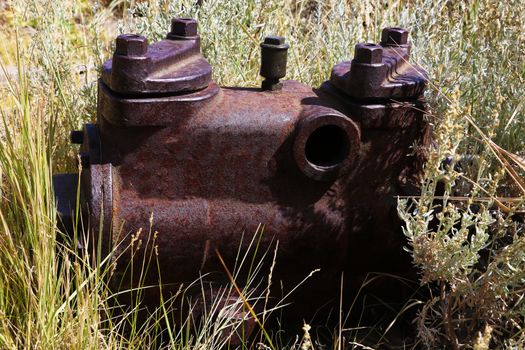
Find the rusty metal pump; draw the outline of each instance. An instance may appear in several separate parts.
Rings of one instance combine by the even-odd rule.
[[[279,241],[274,276],[276,297],[291,290],[314,269],[319,269],[292,298],[296,305],[314,311],[337,294],[341,270],[348,276],[363,274],[369,271],[394,271],[406,262],[401,224],[396,213],[397,195],[416,195],[431,135],[430,123],[426,120],[423,95],[427,81],[426,71],[409,63],[411,46],[406,29],[385,28],[379,44],[357,44],[353,59],[334,66],[329,80],[316,89],[293,80],[280,80],[285,76],[288,45],[282,37],[268,36],[261,45],[261,74],[264,78],[261,88],[219,87],[212,79],[212,67],[201,55],[196,20],[176,18],[165,40],[150,44],[142,35],[118,35],[114,56],[104,64],[98,86],[97,122],[72,133],[72,142],[80,144],[81,174],[59,174],[54,177],[56,197],[62,222],[70,231],[79,178],[84,228],[92,232],[92,246],[118,259],[114,276],[122,288],[128,288],[132,253],[126,248],[138,232],[156,231],[157,258],[166,293],[177,291],[180,283],[190,283],[207,272],[215,285],[229,284],[216,252],[220,253],[226,265],[233,268],[239,249],[246,249],[250,239],[241,240],[242,234],[255,234],[260,224],[265,225],[259,244],[261,252]],[[157,284],[157,268],[146,277],[146,283]]]

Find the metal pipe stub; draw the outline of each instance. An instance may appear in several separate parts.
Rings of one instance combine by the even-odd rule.
[[[285,41],[285,38],[280,36],[269,36],[265,38],[264,42],[260,44],[261,50],[261,62],[260,75],[266,79],[262,83],[262,90],[278,90],[282,88],[282,84],[278,81],[286,75],[287,53],[289,46]]]

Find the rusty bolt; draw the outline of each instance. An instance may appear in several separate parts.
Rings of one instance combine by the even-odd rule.
[[[264,39],[264,42],[260,44],[261,48],[261,62],[260,75],[265,78],[262,85],[264,90],[279,90],[283,85],[279,83],[279,79],[284,77],[286,75],[287,55],[287,50],[289,49],[289,45],[285,42],[285,38],[280,36],[269,36]]]
[[[359,63],[376,64],[381,63],[382,61],[383,48],[379,45],[371,43],[361,43],[356,45],[355,50],[355,54],[354,58],[355,62]]]
[[[70,134],[70,142],[74,144],[82,144],[83,142],[83,131],[79,130],[72,130]]]
[[[126,56],[139,57],[145,55],[147,51],[148,46],[148,42],[146,38],[142,36],[134,34],[122,34],[117,37],[116,41],[116,45],[115,54],[120,55]]]
[[[260,73],[264,78],[275,79],[283,78],[286,74],[287,52],[289,45],[285,42],[285,38],[280,36],[267,36],[261,44],[261,68]]]
[[[386,46],[393,46],[404,45],[408,43],[408,31],[402,28],[396,27],[388,27],[383,29],[382,34],[381,41],[381,45]]]
[[[171,22],[171,30],[168,34],[168,39],[193,39],[197,37],[197,21],[193,19],[189,18],[173,18]]]

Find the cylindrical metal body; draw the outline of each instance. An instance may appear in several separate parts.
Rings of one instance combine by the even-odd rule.
[[[84,152],[101,154],[100,163],[107,165],[112,177],[102,177],[101,182],[111,181],[111,199],[104,211],[110,213],[103,225],[112,229],[104,234],[112,240],[103,240],[104,252],[116,247],[115,255],[119,256],[119,266],[129,266],[132,252],[128,247],[139,231],[144,245],[151,225],[153,231],[157,231],[155,242],[159,265],[164,267],[161,280],[168,283],[190,283],[202,273],[221,272],[222,268],[217,258],[216,249],[233,268],[238,250],[246,250],[252,236],[261,224],[265,226],[260,243],[264,248],[279,240],[277,276],[282,279],[285,289],[290,290],[314,269],[321,268],[321,272],[313,278],[319,288],[311,295],[330,294],[344,263],[348,241],[342,193],[344,183],[337,180],[339,168],[345,170],[356,163],[360,145],[359,126],[332,107],[303,104],[319,97],[309,86],[288,80],[281,91],[263,93],[258,89],[217,89],[214,85],[202,100],[188,102],[188,96],[149,99],[150,110],[132,106],[145,100],[118,98],[100,83],[98,123],[94,142],[84,142]],[[314,131],[325,125],[330,125],[341,131],[345,140],[342,151],[346,156],[328,167],[318,167],[314,175],[306,175],[296,159],[305,159],[305,148],[298,150],[294,143],[305,143]],[[98,222],[100,201],[93,197],[89,199],[93,222]],[[127,117],[114,113],[114,109],[134,111]],[[163,103],[170,105],[160,114],[155,107]],[[159,279],[153,272],[147,282],[154,283]],[[92,177],[91,172],[84,172],[83,178]],[[88,149],[90,144],[97,144],[97,149]],[[321,179],[326,172],[330,181]],[[121,269],[122,275],[132,270]]]
[[[112,200],[112,226],[124,234],[136,232],[140,228],[148,230],[152,213],[154,229],[159,231],[157,242],[161,266],[178,266],[168,272],[173,280],[188,281],[196,277],[200,268],[215,260],[215,248],[227,257],[235,257],[242,233],[253,234],[261,223],[265,225],[263,240],[264,245],[277,238],[283,250],[302,248],[326,261],[322,264],[326,269],[341,266],[344,250],[337,248],[345,243],[342,213],[328,210],[333,201],[326,189],[335,185],[309,179],[292,166],[294,159],[291,149],[282,150],[282,145],[293,140],[296,125],[304,109],[300,100],[315,97],[310,87],[291,81],[284,90],[273,94],[260,93],[257,89],[222,89],[199,109],[177,114],[177,103],[172,106],[172,123],[159,127],[143,125],[139,129],[111,124],[103,114],[99,115],[100,144],[109,146],[120,157],[113,173],[113,192],[120,194]],[[297,264],[306,273],[316,266],[308,259]],[[345,121],[357,130],[357,126],[349,119]],[[309,227],[305,231],[305,219]],[[318,212],[312,217],[311,210]]]
[[[162,279],[164,293],[178,292],[180,284],[189,284],[200,276],[219,285],[230,284],[218,256],[232,269],[238,262],[239,251],[246,251],[260,225],[265,226],[258,243],[258,259],[269,249],[278,245],[273,296],[279,296],[293,289],[314,270],[320,269],[293,298],[304,317],[335,296],[343,269],[353,276],[373,271],[392,271],[403,268],[407,257],[402,251],[404,241],[396,211],[397,195],[417,194],[418,177],[422,172],[426,149],[430,143],[430,125],[425,117],[422,95],[426,81],[423,69],[407,65],[411,46],[403,40],[402,46],[359,46],[361,59],[335,65],[330,79],[317,90],[296,81],[283,81],[281,89],[219,88],[211,79],[211,67],[200,55],[195,23],[186,18],[174,22],[190,33],[181,38],[177,35],[152,45],[139,57],[121,52],[105,64],[99,86],[97,124],[85,126],[80,152],[87,165],[81,174],[83,209],[88,216],[94,244],[118,260],[112,284],[123,289],[134,287],[143,267],[140,262],[154,254],[154,265],[144,277],[143,283],[156,284]],[[284,67],[269,63],[287,61],[281,55],[286,49],[268,50],[263,42],[262,74],[270,80],[284,76]],[[71,182],[57,176],[57,187],[63,182],[59,203],[66,201]],[[158,288],[144,292],[151,302],[158,299]],[[241,288],[249,272],[237,274]],[[269,268],[272,254],[268,253],[262,265]],[[77,133],[74,141],[81,142]]]

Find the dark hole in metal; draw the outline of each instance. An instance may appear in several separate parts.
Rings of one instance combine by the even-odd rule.
[[[312,164],[321,167],[329,167],[337,165],[345,160],[349,153],[349,144],[346,133],[339,127],[335,125],[324,125],[315,130],[309,137],[305,146],[305,158]]]

